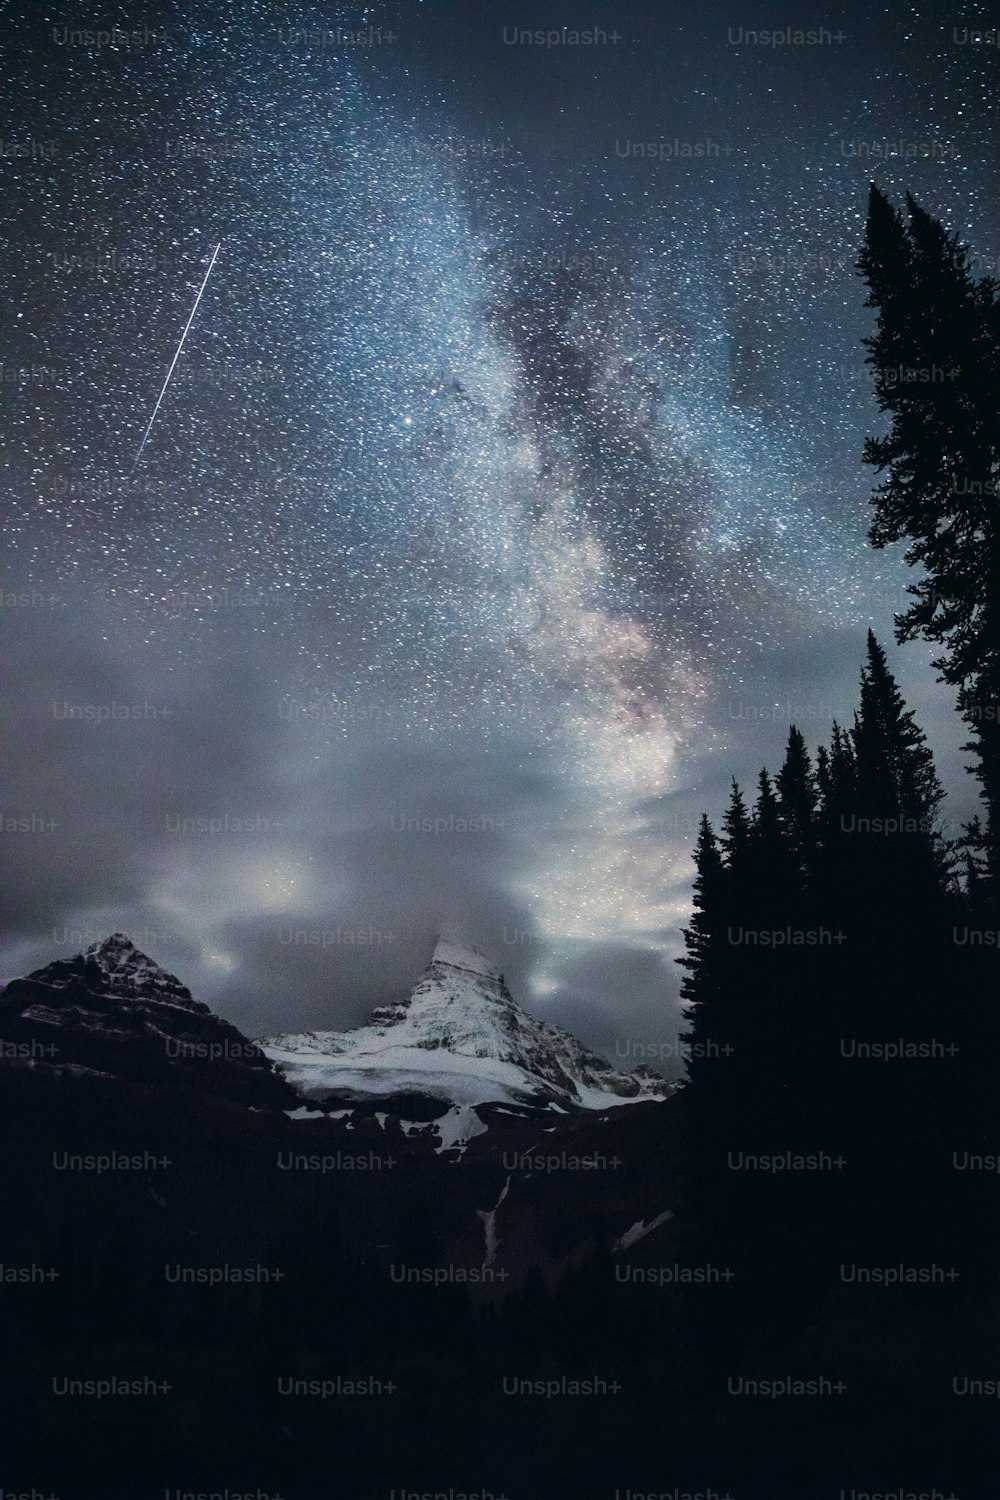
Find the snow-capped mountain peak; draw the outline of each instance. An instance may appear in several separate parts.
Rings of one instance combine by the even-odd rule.
[[[503,976],[500,970],[489,963],[485,957],[475,949],[461,943],[448,936],[438,937],[432,957],[431,964],[440,964],[448,967],[461,969],[467,972],[498,981],[502,981]]]
[[[406,1000],[375,1009],[368,1024],[345,1032],[317,1031],[264,1038],[259,1045],[304,1094],[345,1098],[420,1094],[461,1107],[500,1103],[600,1110],[646,1099],[663,1099],[672,1091],[664,1081],[648,1074],[632,1075],[619,1072],[567,1032],[530,1015],[514,1002],[500,970],[474,949],[445,936],[436,943],[429,966]]]

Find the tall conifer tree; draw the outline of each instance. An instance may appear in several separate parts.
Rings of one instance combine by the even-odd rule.
[[[877,548],[906,539],[906,561],[923,569],[923,576],[907,590],[915,602],[896,620],[899,641],[921,636],[946,647],[935,663],[944,680],[958,687],[958,706],[973,730],[973,749],[988,811],[987,841],[994,880],[1000,872],[1000,530],[996,504],[1000,486],[1000,430],[995,416],[1000,405],[1000,316],[994,281],[973,279],[967,249],[908,196],[908,224],[873,184],[870,195],[865,244],[857,265],[869,288],[868,306],[878,309],[876,333],[866,340],[879,408],[892,418],[889,434],[866,441],[863,459],[887,476],[872,495],[875,514],[869,538]]]

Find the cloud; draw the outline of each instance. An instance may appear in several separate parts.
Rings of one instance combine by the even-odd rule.
[[[679,997],[679,971],[668,953],[620,943],[580,943],[565,949],[546,964],[545,1018],[584,1038],[595,1050],[625,1072],[641,1061],[667,1077],[679,1077],[683,1067],[675,1039],[683,1024],[683,1012]]]

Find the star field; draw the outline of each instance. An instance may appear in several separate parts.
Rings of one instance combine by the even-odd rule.
[[[773,19],[644,3],[613,12],[620,40],[582,49],[507,44],[509,28],[570,25],[559,6],[410,0],[358,9],[165,7],[134,16],[47,10],[4,17],[24,65],[6,76],[0,165],[6,274],[0,472],[7,516],[5,588],[50,590],[53,608],[3,612],[15,670],[7,722],[25,749],[9,800],[63,812],[53,851],[25,848],[10,936],[12,973],[51,957],[54,930],[76,920],[165,934],[163,958],[242,1022],[340,1024],[407,977],[437,925],[456,918],[497,949],[551,1017],[609,1046],[618,998],[586,989],[587,964],[617,958],[632,1029],[669,1030],[677,1018],[672,965],[688,901],[695,816],[779,755],[792,705],[812,742],[851,712],[866,623],[889,641],[906,580],[898,556],[869,550],[862,441],[877,421],[859,342],[870,326],[855,268],[870,177],[898,199],[908,189],[988,258],[999,252],[993,122],[998,49],[955,39],[988,19],[929,6],[844,7],[787,24],[840,29],[843,42],[774,48],[729,39]],[[353,955],[276,953],[274,921],[384,923],[402,936],[380,975]],[[896,664],[936,743],[959,813],[969,805],[949,704],[914,646]],[[241,807],[281,824],[251,846],[188,844],[163,832],[166,813]],[[97,704],[124,693],[171,709],[151,733],[87,730],[54,719],[52,700]],[[392,815],[452,815],[472,808],[490,823],[483,834],[394,840]],[[134,477],[128,474],[215,243],[222,248]],[[113,23],[143,40],[104,46],[71,37]],[[586,23],[615,29],[600,3]]]

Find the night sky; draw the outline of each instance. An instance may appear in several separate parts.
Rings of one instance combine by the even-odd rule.
[[[871,177],[899,203],[906,188],[973,246],[985,275],[1000,257],[994,115],[1000,55],[987,6],[770,6],[409,0],[397,5],[2,9],[0,471],[4,505],[5,976],[11,977],[121,929],[249,1033],[359,1023],[373,1004],[408,991],[444,924],[499,958],[518,1000],[611,1055],[676,1033],[681,942],[698,814],[720,815],[733,773],[749,785],[765,760],[776,771],[790,718],[814,746],[854,710],[866,625],[873,624],[939,756],[952,828],[975,807],[950,690],[935,684],[928,647],[890,645],[908,574],[899,552],[871,550],[862,439],[880,428],[860,340],[873,324],[855,268]],[[140,441],[217,243],[219,254],[138,465]],[[745,34],[770,27],[824,30],[818,42],[772,46]],[[557,32],[554,46],[519,39],[524,30]]]

